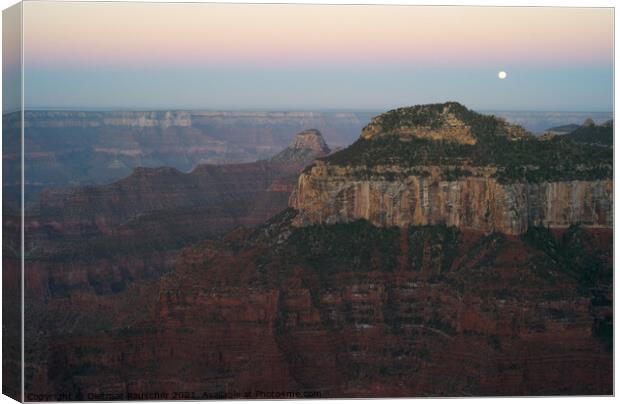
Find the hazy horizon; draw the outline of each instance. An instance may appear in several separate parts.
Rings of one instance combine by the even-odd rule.
[[[287,116],[294,117],[296,113],[307,113],[326,117],[342,115],[365,115],[368,120],[373,116],[377,116],[388,111],[377,109],[369,109],[365,110],[348,108],[342,109],[254,109],[178,109],[174,108],[156,109],[134,108],[49,108],[43,107],[41,108],[28,108],[25,113],[35,113],[41,111],[48,112],[73,113],[138,113],[188,112],[200,120],[205,113],[212,114],[221,118],[220,114],[230,114],[231,119],[244,116],[249,117],[259,114],[265,114],[265,116]],[[539,134],[550,128],[570,124],[581,124],[589,118],[599,125],[614,118],[613,111],[540,111],[482,109],[472,109],[481,114],[499,116],[512,123],[520,125],[531,132]],[[26,120],[33,119],[40,119],[35,115],[26,115]],[[11,115],[8,111],[5,115]]]
[[[118,109],[273,110],[387,110],[403,106],[456,100],[474,110],[549,111],[611,111],[613,107],[613,8],[372,6],[366,5],[234,4],[166,3],[68,3],[24,2],[24,79],[26,108]],[[497,78],[500,71],[508,72],[505,80]]]
[[[166,107],[156,108],[120,106],[103,106],[99,107],[83,106],[29,106],[24,111],[54,111],[97,112],[155,112],[178,111],[201,112],[267,112],[271,113],[284,112],[315,112],[328,113],[332,112],[336,113],[345,112],[373,112],[382,113],[395,108],[296,108],[276,107],[254,108],[225,108],[191,107],[187,108],[181,107]],[[557,109],[504,109],[474,108],[461,103],[467,108],[480,113],[506,112],[523,113],[594,113],[600,114],[609,113],[614,113],[613,109],[607,110],[583,109],[567,110]],[[435,104],[433,103],[406,104],[396,108],[428,104]],[[19,110],[5,112],[4,114],[8,114],[19,111]],[[454,100],[447,100],[443,102],[451,102]]]

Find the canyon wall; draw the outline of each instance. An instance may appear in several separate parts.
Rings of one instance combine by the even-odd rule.
[[[157,126],[165,127],[172,126],[192,126],[191,115],[189,111],[147,111],[143,112],[129,111],[99,112],[77,111],[28,111],[25,120],[25,128],[74,127],[128,126],[152,127]]]
[[[613,392],[611,343],[612,311],[611,256],[612,235],[610,229],[579,229],[550,231],[548,241],[559,249],[586,255],[570,261],[582,263],[596,274],[592,281],[582,279],[549,258],[535,243],[519,237],[498,234],[487,236],[475,231],[456,232],[446,227],[397,229],[379,229],[365,223],[297,228],[273,221],[256,232],[265,239],[256,243],[246,234],[232,233],[220,241],[205,241],[183,251],[173,271],[152,284],[136,284],[107,301],[98,296],[79,306],[80,296],[73,296],[71,301],[57,299],[41,311],[63,313],[49,337],[49,348],[38,361],[48,365],[32,372],[32,392],[75,391],[112,394],[188,391],[188,398],[203,398],[202,392],[288,391],[315,392],[322,397],[373,397],[501,395],[609,394]],[[105,305],[105,312],[96,316],[87,310],[95,303]],[[127,303],[144,308],[138,313],[127,312]],[[88,325],[68,321],[76,317],[92,320]],[[92,333],[92,327],[105,327],[106,332]]]
[[[188,174],[171,167],[148,168],[138,167],[129,177],[106,185],[47,190],[42,193],[38,204],[31,209],[25,219],[25,253],[29,260],[28,266],[27,289],[37,296],[67,296],[78,291],[102,294],[116,293],[134,282],[157,277],[174,267],[176,254],[183,248],[202,239],[215,236],[239,227],[252,227],[262,223],[285,208],[300,171],[317,157],[324,156],[331,151],[318,130],[306,130],[294,136],[290,145],[271,159],[251,163],[218,165],[201,164]],[[5,229],[19,234],[18,223],[5,221]]]
[[[330,166],[319,162],[307,172],[301,174],[289,202],[289,206],[300,211],[296,224],[351,222],[360,219],[366,219],[378,227],[441,224],[490,232],[496,231],[508,234],[520,234],[525,232],[530,225],[554,227],[567,227],[572,224],[581,224],[586,226],[613,227],[613,181],[609,179],[598,180],[531,183],[501,183],[491,175],[494,170],[479,170],[455,179],[447,179],[444,171],[438,167],[419,168],[418,174],[411,175],[396,167],[377,167],[369,175],[366,167],[350,167]]]
[[[354,140],[372,114],[367,112],[251,112],[183,111],[51,111],[31,110],[24,113],[24,143],[26,205],[31,206],[43,189],[106,184],[128,176],[137,167],[156,167],[165,166],[188,172],[200,164],[226,164],[251,162],[272,157],[288,145],[292,134],[311,128],[320,130],[332,146],[346,146]],[[22,157],[4,141],[3,161],[11,176],[15,174]],[[21,114],[12,113],[3,115],[3,126],[8,130],[20,132]],[[4,190],[15,185],[6,183]]]

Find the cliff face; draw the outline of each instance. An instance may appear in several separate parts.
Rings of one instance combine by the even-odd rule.
[[[440,167],[427,167],[429,175],[407,175],[394,180],[387,179],[386,173],[394,173],[398,168],[379,169],[372,179],[359,179],[360,167],[331,167],[319,162],[307,173],[301,173],[288,205],[300,211],[296,224],[351,222],[363,218],[380,227],[442,224],[491,232],[500,232],[508,234],[522,234],[530,225],[556,227],[565,227],[578,223],[588,226],[613,227],[613,182],[608,180],[502,184],[489,175],[469,176],[455,180],[448,180],[439,173]]]
[[[320,223],[341,223],[364,219],[381,227],[442,224],[483,231],[522,234],[531,226],[567,227],[573,224],[600,227],[613,227],[613,182],[611,176],[611,155],[600,148],[591,148],[591,158],[571,142],[536,138],[519,127],[496,118],[479,115],[455,103],[397,109],[376,117],[363,131],[360,139],[356,144],[321,161],[301,174],[288,205],[300,212],[295,222],[298,226]]]

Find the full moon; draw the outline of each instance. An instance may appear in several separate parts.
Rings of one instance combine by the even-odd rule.
[[[507,77],[507,73],[504,71],[500,71],[498,74],[498,78],[502,80],[506,78]]]

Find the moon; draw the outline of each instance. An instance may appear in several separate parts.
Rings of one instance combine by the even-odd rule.
[[[498,78],[502,80],[506,79],[507,77],[507,73],[504,71],[500,71],[498,74]]]

